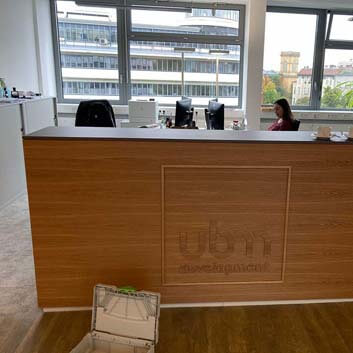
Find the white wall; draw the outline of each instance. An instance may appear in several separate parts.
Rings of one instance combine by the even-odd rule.
[[[0,0],[0,77],[4,77],[8,87],[15,87],[20,90],[31,90],[38,91],[39,87],[36,54],[36,48],[33,18],[33,4],[32,0],[16,0],[10,1],[4,0]]]
[[[260,125],[261,107],[262,97],[261,93],[262,89],[263,63],[264,47],[265,25],[267,0],[248,0],[248,4],[246,8],[246,19],[244,61],[243,92],[243,106],[245,111],[247,122],[247,128],[251,130],[260,130]]]
[[[50,0],[34,0],[34,20],[35,36],[37,44],[37,65],[39,77],[39,90],[46,96],[56,96],[55,69],[53,50],[53,44],[51,23],[50,10]]]
[[[0,0],[0,77],[4,78],[6,83],[9,88],[15,87],[19,90],[30,90],[51,96],[56,95],[55,86],[55,78],[51,29],[50,11],[49,0]]]

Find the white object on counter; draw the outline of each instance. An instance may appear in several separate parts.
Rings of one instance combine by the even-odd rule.
[[[129,120],[131,124],[135,122],[141,125],[152,124],[158,122],[158,110],[159,108],[158,101],[145,101],[133,100],[129,100],[128,104],[129,112]]]

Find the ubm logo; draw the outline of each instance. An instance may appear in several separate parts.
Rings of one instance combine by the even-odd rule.
[[[272,242],[264,237],[262,233],[261,235],[250,231],[227,231],[219,232],[216,221],[209,221],[209,231],[202,231],[197,234],[190,234],[186,232],[181,232],[179,235],[179,248],[184,257],[190,260],[195,260],[201,258],[207,251],[216,258],[224,259],[235,254],[251,257],[256,256],[267,257],[271,256],[272,248]]]

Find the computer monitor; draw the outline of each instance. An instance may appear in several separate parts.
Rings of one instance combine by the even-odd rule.
[[[209,121],[208,128],[212,130],[212,129],[217,130],[224,130],[224,104],[218,103],[218,102],[214,100],[210,100],[208,105],[208,109],[209,117],[208,116]]]
[[[183,125],[191,126],[193,117],[191,104],[192,100],[188,98],[185,99],[179,100],[176,103],[176,105],[175,126],[180,126],[178,127],[185,126]]]

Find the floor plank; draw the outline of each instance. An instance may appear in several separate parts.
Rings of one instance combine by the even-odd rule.
[[[331,303],[325,304],[263,306],[235,307],[162,309],[160,318],[159,343],[155,353],[330,353],[353,353],[353,303]],[[65,353],[70,351],[90,329],[91,311],[81,312],[45,313],[36,329],[26,343],[25,348],[21,353]]]

